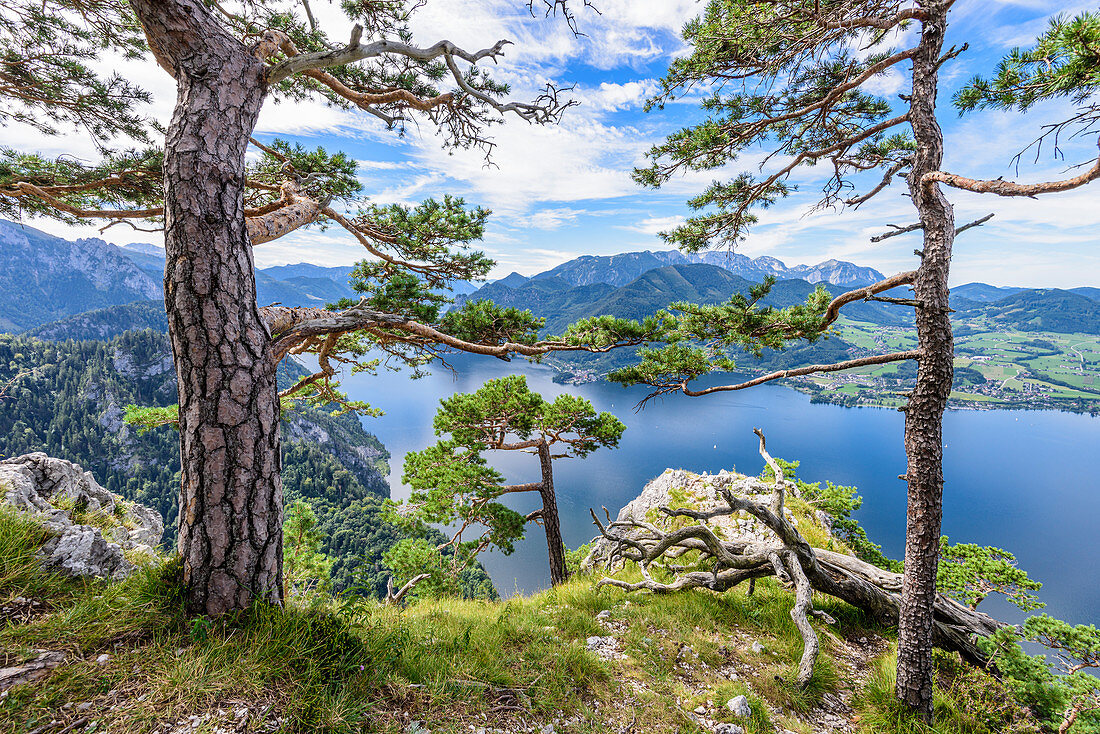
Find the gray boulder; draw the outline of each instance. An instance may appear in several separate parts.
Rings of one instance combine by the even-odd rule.
[[[143,556],[152,557],[163,536],[163,521],[157,512],[140,504],[128,502],[100,486],[91,474],[72,462],[50,457],[43,453],[34,453],[0,461],[0,501],[34,517],[50,532],[51,537],[40,549],[39,554],[44,568],[72,576],[92,576],[115,580],[125,578],[135,570],[134,560]]]
[[[623,507],[616,518],[619,523],[631,520],[663,524],[667,519],[657,508],[663,506],[684,507],[700,511],[709,510],[726,504],[720,495],[723,488],[739,495],[754,494],[764,486],[756,479],[725,470],[716,475],[699,474],[681,469],[668,469],[660,475],[648,482],[638,497]],[[764,537],[763,527],[750,518],[740,519],[736,516],[715,518],[710,524],[728,532],[728,537]],[[608,567],[614,544],[602,537],[596,540],[592,550],[582,563],[583,570]],[[631,537],[640,537],[645,531],[620,527],[614,532]],[[619,564],[612,562],[613,568]]]
[[[727,708],[736,716],[743,718],[749,717],[752,713],[751,708],[746,696],[739,695],[734,697],[727,702]]]

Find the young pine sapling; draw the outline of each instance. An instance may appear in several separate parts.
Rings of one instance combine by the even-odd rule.
[[[1012,603],[1024,611],[1031,611],[1045,606],[1032,592],[1040,589],[1043,584],[1030,578],[1026,572],[1017,567],[1014,555],[1000,548],[986,547],[965,543],[950,545],[946,536],[941,539],[941,556],[938,571],[937,587],[942,592],[966,604],[973,610],[992,593],[1001,593]]]
[[[979,642],[1010,688],[1045,723],[1060,734],[1067,734],[1070,730],[1086,732],[1096,731],[1100,724],[1100,680],[1096,675],[1100,670],[1100,630],[1091,625],[1072,625],[1044,614],[1027,620],[1022,627],[1005,627]],[[1051,659],[1044,655],[1030,656],[1020,647],[1021,640],[1042,645],[1053,653]]]
[[[611,413],[597,413],[589,401],[573,395],[562,395],[550,402],[528,388],[525,376],[514,375],[488,381],[477,391],[444,399],[434,421],[435,433],[443,438],[431,447],[406,455],[404,481],[412,487],[412,493],[405,505],[395,508],[396,522],[414,530],[432,524],[452,526],[448,541],[430,550],[420,540],[405,541],[388,554],[387,561],[403,580],[425,572],[437,578],[442,571],[456,583],[459,572],[474,562],[479,553],[492,547],[510,554],[529,522],[540,522],[546,533],[551,582],[556,585],[567,579],[567,572],[554,488],[553,459],[569,457],[582,458],[602,447],[615,447],[626,427]],[[484,455],[487,451],[526,451],[539,457],[540,479],[530,483],[506,484],[502,473],[490,466]],[[525,515],[504,505],[501,498],[513,493],[538,493],[542,507]]]
[[[283,528],[284,552],[283,570],[284,598],[300,595],[307,596],[315,592],[328,592],[332,591],[331,570],[335,560],[322,553],[321,546],[323,537],[319,527],[319,521],[313,509],[307,502],[299,500],[288,506]]]

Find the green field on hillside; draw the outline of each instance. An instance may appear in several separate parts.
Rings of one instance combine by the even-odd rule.
[[[1087,410],[1100,407],[1100,336],[1087,334],[1005,330],[979,319],[971,319],[956,327],[956,382],[951,398],[954,407],[1021,407]],[[902,394],[912,383],[913,367],[896,363],[846,372],[819,375],[799,381],[796,386],[812,393],[823,401],[894,406],[905,402]],[[835,331],[835,336],[853,346],[853,357],[916,348],[916,336],[911,328],[879,325],[842,319]]]

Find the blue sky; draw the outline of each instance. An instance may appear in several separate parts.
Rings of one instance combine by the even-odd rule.
[[[678,31],[702,6],[693,0],[599,0],[600,14],[578,13],[586,37],[574,38],[560,21],[530,17],[520,0],[431,0],[413,22],[419,44],[446,38],[469,48],[484,48],[502,37],[515,41],[493,73],[512,86],[515,98],[531,98],[545,81],[576,85],[574,96],[582,104],[569,110],[560,125],[540,128],[512,118],[492,129],[497,146],[489,168],[478,151],[443,151],[433,129],[426,125],[400,139],[364,113],[337,110],[317,104],[267,105],[257,131],[262,140],[277,136],[347,152],[356,158],[367,195],[376,202],[412,202],[449,192],[495,211],[483,247],[499,263],[494,278],[515,270],[530,275],[578,255],[668,248],[655,236],[687,215],[686,200],[710,180],[755,164],[752,155],[723,170],[675,180],[660,191],[642,190],[630,181],[630,172],[651,145],[699,115],[691,99],[648,114],[641,107],[672,58],[685,52]],[[958,118],[949,105],[951,93],[974,74],[989,71],[1006,50],[1035,37],[1052,13],[1096,9],[1096,2],[958,0],[948,42],[968,42],[971,49],[944,71],[939,114],[947,137],[946,169],[971,176],[1042,180],[1063,177],[1067,165],[1095,156],[1095,138],[1066,146],[1067,161],[1056,160],[1046,151],[1037,162],[1028,157],[1016,173],[1011,158],[1037,135],[1043,122],[1063,118],[1070,109],[1060,102],[1041,107],[1025,118],[991,111]],[[1003,200],[949,191],[960,224],[994,211],[993,221],[957,240],[952,283],[981,281],[1004,285],[1063,287],[1100,284],[1100,182],[1076,191],[1037,200]],[[807,214],[825,173],[803,168],[794,179],[802,191],[766,212],[738,251],[754,256],[769,254],[791,264],[842,258],[889,273],[914,267],[915,234],[873,245],[868,239],[890,223],[907,224],[915,220],[902,186],[894,186],[856,212]],[[298,262],[345,265],[361,257],[362,249],[333,229],[323,232],[305,231],[255,249],[258,266]],[[175,98],[170,80],[151,63],[133,73],[156,93],[156,114],[166,117]],[[333,37],[344,37],[347,24],[335,10],[318,4]],[[20,147],[65,146],[73,141],[45,141],[9,129]],[[95,230],[40,222],[35,225],[65,236],[94,234]],[[884,95],[903,91],[904,78],[889,74],[876,80]],[[116,227],[103,236],[119,243],[136,238]]]

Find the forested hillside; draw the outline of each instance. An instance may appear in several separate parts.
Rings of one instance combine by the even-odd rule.
[[[77,314],[29,329],[26,335],[52,341],[79,340],[87,339],[108,340],[129,331],[150,329],[162,333],[167,333],[167,322],[162,299],[136,302],[108,307]]]
[[[1017,329],[1024,331],[1040,331],[1062,333],[1100,334],[1100,302],[1086,295],[1097,290],[1082,288],[1079,292],[1057,289],[1043,289],[1023,290],[987,303],[972,303],[956,299],[951,303],[957,312],[955,319],[985,319],[990,326]]]
[[[124,334],[110,341],[52,342],[0,334],[0,386],[14,380],[5,399],[0,401],[0,455],[13,456],[38,450],[78,463],[109,490],[156,509],[165,519],[165,545],[173,546],[176,534],[180,462],[177,435],[170,427],[140,433],[122,420],[127,404],[165,406],[176,401],[175,376],[165,336],[149,330]],[[303,498],[315,508],[325,540],[324,551],[337,559],[332,574],[339,589],[361,586],[368,593],[383,594],[388,575],[380,556],[403,536],[381,518],[382,502],[389,497],[387,451],[353,416],[334,417],[313,408],[284,415],[283,439],[283,486],[288,503]],[[487,576],[479,568],[467,578],[466,588],[491,593]],[[279,376],[284,383],[293,378],[293,365]]]

